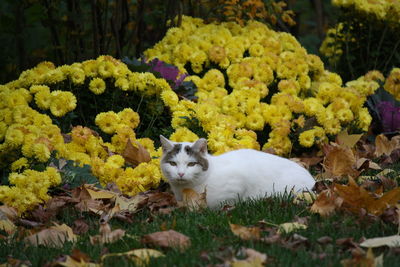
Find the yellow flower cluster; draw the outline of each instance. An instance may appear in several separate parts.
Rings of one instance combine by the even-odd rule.
[[[50,187],[57,185],[61,182],[61,176],[55,168],[47,167],[45,171],[41,172],[28,169],[21,173],[15,172],[11,173],[8,181],[16,186],[0,186],[0,202],[1,202],[17,209],[21,213],[44,201],[47,201],[50,197],[47,192]]]
[[[392,0],[381,0],[377,1],[371,0],[332,0],[332,3],[337,6],[346,8],[353,7],[358,11],[364,13],[368,15],[374,15],[380,20],[391,22],[396,23],[394,24],[399,24],[400,18],[400,2]]]
[[[62,134],[60,128],[53,124],[51,117],[40,112],[48,110],[58,118],[75,109],[78,101],[71,91],[52,90],[53,86],[59,88],[58,83],[69,80],[72,86],[83,85],[88,80],[88,90],[98,95],[107,90],[106,85],[114,82],[113,89],[140,91],[142,94],[149,95],[159,94],[163,91],[170,90],[169,84],[163,79],[158,79],[151,73],[139,73],[131,72],[125,64],[109,56],[101,56],[95,60],[56,67],[51,62],[44,62],[32,69],[25,71],[20,75],[19,79],[0,86],[0,163],[2,168],[8,158],[12,155],[19,159],[13,162],[10,167],[12,171],[23,171],[24,177],[38,177],[31,181],[41,178],[33,170],[29,170],[30,163],[37,161],[45,163],[49,160],[52,151],[57,151],[57,157],[73,160],[80,165],[88,164],[92,166],[92,171],[99,179],[103,186],[109,182],[115,182],[121,188],[124,193],[133,195],[159,184],[161,177],[158,159],[161,150],[156,150],[152,141],[146,138],[137,140],[133,129],[137,127],[140,121],[139,115],[128,107],[117,113],[111,111],[98,114],[95,121],[102,131],[113,135],[110,143],[105,142],[94,132],[88,128],[80,126],[75,126],[69,134]],[[30,191],[26,194],[20,193],[25,189],[18,184],[14,187],[2,187],[0,202],[13,204],[10,199],[20,198],[13,206],[22,211],[46,199],[46,193],[49,186],[56,185],[60,180],[47,184],[46,172],[40,184],[41,191]],[[154,159],[148,163],[143,163],[135,168],[123,168],[124,162],[122,157],[113,154],[123,152],[129,138],[133,145],[136,141],[148,149]],[[17,173],[10,176],[10,181],[17,175]]]
[[[316,143],[325,142],[328,136],[335,135],[348,126],[354,126],[361,130],[366,131],[371,121],[371,116],[363,106],[367,96],[373,93],[379,86],[377,82],[361,77],[344,85],[338,75],[325,70],[322,62],[317,56],[308,54],[292,35],[282,32],[275,32],[262,23],[250,21],[244,26],[231,22],[216,24],[206,24],[200,19],[183,16],[180,28],[171,28],[160,42],[145,52],[148,59],[158,58],[168,63],[178,66],[182,72],[206,73],[202,75],[192,75],[185,78],[196,84],[198,101],[194,102],[186,99],[179,100],[175,92],[170,89],[164,90],[160,95],[173,114],[172,125],[177,131],[171,137],[176,140],[192,140],[196,137],[190,130],[185,128],[188,118],[197,119],[208,136],[209,146],[212,151],[217,154],[236,149],[243,148],[263,149],[272,148],[279,154],[283,155],[290,152],[295,141],[305,147],[310,147]],[[265,144],[258,144],[256,131],[262,134],[267,125],[272,129]]]
[[[348,38],[346,38],[346,34],[343,31],[344,24],[343,23],[339,23],[333,28],[331,28],[327,30],[326,36],[321,45],[319,50],[321,54],[327,58],[332,65],[338,61],[342,55],[343,53],[343,48],[341,44],[347,41],[353,41]]]
[[[396,100],[400,101],[400,68],[393,68],[390,73],[388,77],[387,77],[384,85],[384,89],[395,97]]]

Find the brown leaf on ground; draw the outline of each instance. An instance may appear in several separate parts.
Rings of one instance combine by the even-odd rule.
[[[150,259],[153,258],[164,257],[165,255],[159,251],[153,249],[149,249],[143,248],[144,249],[139,249],[131,250],[126,252],[118,253],[111,253],[103,255],[101,259],[104,261],[104,259],[111,257],[123,257],[128,259],[135,263],[135,266],[148,266],[150,262]]]
[[[8,235],[12,235],[17,229],[16,225],[9,219],[3,214],[0,211],[0,230],[1,230],[5,231]]]
[[[317,241],[319,244],[324,244],[322,245],[327,244],[328,244],[332,242],[334,240],[330,237],[328,236],[325,236],[318,238]]]
[[[190,211],[194,211],[206,208],[207,207],[206,196],[206,190],[202,193],[198,193],[192,189],[188,188],[186,188],[182,190],[182,194],[183,198],[181,205],[188,208]]]
[[[338,197],[331,189],[326,189],[319,194],[311,207],[311,212],[318,213],[322,216],[328,216],[333,213],[336,209],[340,208],[343,202],[343,199]]]
[[[151,159],[149,152],[138,142],[136,140],[134,146],[131,142],[129,138],[126,145],[126,146],[122,155],[127,163],[132,164],[130,165],[136,166],[143,162],[149,162]]]
[[[145,197],[138,205],[139,208],[147,207],[151,212],[168,213],[170,213],[176,206],[177,208],[177,203],[174,195],[170,193],[166,192],[149,192],[144,195]]]
[[[90,241],[92,245],[97,244],[101,244],[101,245],[115,242],[119,240],[123,237],[125,236],[125,230],[119,229],[113,230],[112,232],[111,228],[108,223],[102,223],[99,230],[100,234],[98,235],[92,236],[90,237]]]
[[[78,235],[84,234],[89,230],[89,226],[85,221],[85,220],[81,218],[82,219],[76,219],[73,224],[73,226],[72,228],[74,233]]]
[[[364,255],[355,255],[350,259],[345,259],[341,261],[341,264],[345,267],[352,267],[356,266],[369,267],[374,267],[383,266],[383,254],[377,257],[375,257],[372,251],[372,249],[369,249],[367,253]]]
[[[24,241],[28,244],[35,246],[42,245],[49,247],[62,248],[65,242],[69,241],[74,243],[77,239],[77,238],[73,231],[70,227],[65,224],[60,225],[56,224],[55,225],[50,227],[51,228],[44,229],[40,231],[25,238]]]
[[[1,205],[0,208],[0,214],[4,214],[6,217],[12,221],[14,221],[18,219],[18,214],[17,210],[13,208],[6,205]]]
[[[257,251],[253,249],[247,248],[243,248],[239,251],[239,255],[240,254],[246,255],[247,258],[242,260],[233,259],[230,263],[232,267],[262,267],[266,261],[267,259],[267,255],[263,253]]]
[[[244,240],[259,240],[260,238],[260,232],[261,232],[259,227],[248,227],[240,225],[230,223],[230,228],[233,234]]]
[[[350,178],[348,185],[334,184],[334,191],[343,199],[343,203],[342,207],[356,214],[359,214],[361,209],[365,209],[367,212],[372,214],[376,216],[380,216],[388,208],[395,205],[400,199],[400,187],[395,188],[390,191],[385,193],[382,197],[378,198],[372,197],[370,193],[362,187],[357,185],[357,184],[354,180]]]
[[[334,143],[333,144],[324,146],[325,156],[323,162],[323,166],[325,170],[328,174],[333,176],[333,178],[339,178],[343,176],[347,176],[348,175],[352,177],[358,177],[359,173],[356,168],[356,157],[353,152],[350,148],[342,147]]]
[[[363,135],[364,134],[353,134],[349,135],[347,131],[347,130],[340,132],[336,137],[336,143],[344,147],[350,148],[350,149],[354,147],[359,140],[360,140]]]
[[[395,137],[393,137],[390,141],[385,135],[381,134],[376,137],[375,142],[375,151],[374,156],[379,157],[383,155],[390,156],[391,153],[396,149],[400,148],[399,136]]]
[[[60,259],[54,262],[53,262],[51,266],[55,266],[74,267],[101,267],[102,265],[100,264],[89,262],[82,259],[76,259],[71,256],[70,256],[66,255],[68,256],[64,256]]]
[[[149,245],[158,246],[164,248],[176,248],[181,250],[182,251],[186,249],[191,246],[191,242],[189,237],[173,230],[167,230],[169,231],[165,231],[155,232],[150,234],[144,235],[141,239],[141,243],[145,245]]]
[[[384,222],[391,223],[395,225],[400,225],[400,206],[399,204],[395,207],[391,207],[385,210],[381,216],[381,218]]]
[[[310,157],[305,157],[295,158],[295,159],[300,161],[302,166],[303,166],[308,169],[312,166],[314,166],[322,162],[323,158],[324,157],[318,156],[314,156]]]
[[[380,170],[382,169],[378,164],[374,162],[370,159],[364,158],[358,158],[356,162],[356,169],[359,171],[367,170],[369,169]]]
[[[82,185],[82,186],[74,188],[71,192],[72,193],[72,197],[71,202],[76,203],[75,208],[80,211],[91,211],[97,214],[102,214],[104,209],[104,205],[102,201],[93,199],[88,189],[91,188],[87,185]]]

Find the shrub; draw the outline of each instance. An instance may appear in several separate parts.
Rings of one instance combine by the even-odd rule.
[[[320,48],[321,54],[328,59],[332,69],[338,72],[345,81],[351,80],[364,74],[372,69],[381,71],[386,76],[392,68],[400,65],[400,55],[399,51],[400,41],[400,37],[398,33],[400,29],[400,5],[395,1],[386,0],[380,1],[333,0],[332,3],[342,9],[336,25],[327,31],[327,35]]]
[[[152,48],[144,52],[149,61],[156,58],[179,67],[182,72],[189,75],[185,80],[194,82],[197,87],[197,102],[182,98],[173,91],[163,91],[161,97],[172,113],[172,125],[176,131],[170,138],[177,141],[189,141],[197,138],[193,133],[200,135],[207,134],[210,150],[217,154],[236,149],[243,148],[265,149],[272,148],[277,154],[286,155],[299,148],[304,149],[324,142],[346,128],[354,132],[366,131],[371,121],[371,116],[363,105],[368,95],[372,94],[379,86],[376,81],[362,77],[343,85],[340,76],[326,70],[319,57],[308,54],[291,34],[280,32],[275,32],[262,23],[250,21],[243,27],[233,22],[206,24],[200,19],[187,17],[183,17],[181,27],[170,29],[164,38]]]
[[[44,62],[32,69],[23,72],[18,79],[0,87],[0,162],[2,169],[7,169],[4,175],[12,171],[7,180],[12,186],[4,185],[0,191],[0,201],[16,208],[21,212],[38,203],[46,200],[48,188],[61,183],[61,179],[54,174],[55,168],[47,167],[52,156],[74,161],[78,166],[91,165],[91,171],[103,185],[114,181],[124,193],[132,195],[158,185],[161,178],[159,163],[160,150],[157,151],[151,138],[138,138],[137,133],[148,134],[157,130],[158,135],[161,131],[156,127],[161,126],[166,132],[170,121],[169,115],[164,113],[164,107],[158,96],[162,91],[172,91],[167,81],[156,77],[150,72],[139,73],[130,71],[127,65],[109,56],[102,56],[97,59],[56,67],[51,62]],[[128,142],[135,146],[142,145],[147,149],[152,157],[151,161],[132,166],[121,156]],[[43,174],[34,169],[47,169]],[[2,184],[8,183],[3,177]],[[144,126],[141,119],[147,120]],[[140,108],[141,116],[137,113]],[[135,111],[130,107],[135,107]]]

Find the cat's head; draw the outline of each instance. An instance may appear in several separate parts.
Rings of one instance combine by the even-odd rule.
[[[163,151],[163,155],[161,159],[161,169],[165,177],[171,182],[178,184],[194,183],[202,179],[207,171],[209,166],[207,155],[207,143],[206,139],[202,138],[193,143],[184,142],[180,143],[171,141],[161,135],[160,138]]]

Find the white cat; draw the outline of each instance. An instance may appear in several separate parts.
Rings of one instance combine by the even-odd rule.
[[[178,202],[182,200],[182,190],[186,188],[192,189],[198,193],[203,193],[206,189],[206,199],[208,207],[213,208],[219,207],[221,203],[234,203],[237,199],[258,198],[279,193],[289,192],[293,189],[295,193],[304,190],[311,190],[315,182],[313,178],[308,171],[296,163],[284,158],[263,152],[249,149],[242,149],[229,152],[215,157],[207,153],[207,141],[202,138],[193,143],[182,142],[182,143],[173,142],[160,135],[163,151],[163,155],[161,161],[161,169],[163,174],[168,180],[172,190]]]

